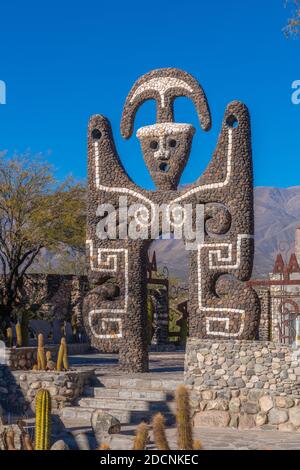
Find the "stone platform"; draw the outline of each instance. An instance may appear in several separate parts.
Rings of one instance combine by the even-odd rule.
[[[123,425],[138,424],[143,420],[149,423],[155,412],[163,412],[169,425],[175,422],[175,415],[174,393],[178,385],[183,383],[184,352],[161,352],[159,353],[150,353],[149,373],[124,373],[119,370],[117,356],[110,354],[97,354],[73,357],[70,362],[79,369],[93,366],[95,377],[93,385],[85,388],[83,397],[79,399],[76,405],[67,407],[62,411],[62,420],[66,423],[70,421],[89,425],[91,416],[94,410],[102,410],[115,416]]]
[[[194,423],[195,427],[230,427],[242,429],[251,429],[255,427],[287,431],[300,430],[300,366],[299,351],[289,346],[271,342],[255,341],[218,341],[204,340],[189,338],[187,346],[185,364],[185,381],[191,390],[191,401]]]

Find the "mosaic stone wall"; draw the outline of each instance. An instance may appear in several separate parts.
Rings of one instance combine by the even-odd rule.
[[[212,426],[250,428],[260,426],[285,430],[292,430],[300,428],[300,355],[298,350],[286,345],[264,341],[214,341],[189,338],[186,351],[185,374],[185,381],[191,389],[191,400],[195,426]]]
[[[24,287],[25,294],[23,300],[25,307],[33,306],[38,312],[39,319],[51,319],[70,320],[73,314],[81,316],[84,295],[87,290],[87,283],[88,281],[86,276],[47,274],[27,274]],[[1,275],[0,277],[0,293],[1,291]]]
[[[52,412],[57,413],[61,409],[74,403],[76,399],[82,396],[85,385],[89,384],[94,374],[93,369],[78,370],[74,369],[66,372],[34,371],[12,371],[6,366],[0,365],[0,405],[3,410],[4,416],[8,415],[12,413],[29,416],[31,411],[35,411],[35,398],[38,391],[42,388],[49,390],[52,400]]]
[[[107,209],[120,207],[119,196],[126,196],[128,205],[132,204],[143,205],[149,217],[145,223],[145,212],[140,215],[138,209],[133,217],[144,231],[157,216],[155,206],[163,204],[168,205],[170,215],[175,204],[191,204],[195,215],[197,205],[204,205],[205,229],[204,241],[200,243],[190,252],[189,291],[190,335],[201,338],[226,339],[256,339],[259,317],[259,302],[255,291],[244,283],[251,276],[254,246],[253,233],[253,192],[250,117],[245,105],[237,101],[230,103],[226,108],[219,140],[211,161],[201,178],[194,183],[178,189],[180,177],[188,160],[195,130],[191,123],[173,123],[173,103],[178,96],[185,96],[191,99],[195,105],[202,129],[208,131],[211,126],[209,106],[203,89],[191,75],[178,69],[171,68],[155,70],[141,77],[133,86],[125,102],[121,124],[121,132],[124,138],[131,138],[136,111],[147,99],[155,99],[157,106],[157,124],[144,127],[137,132],[145,162],[156,186],[157,191],[147,191],[137,186],[127,174],[116,151],[109,121],[99,114],[91,118],[88,129],[88,204],[87,255],[91,289],[84,302],[84,320],[92,345],[102,350],[115,341],[119,342],[120,365],[123,370],[142,372],[148,371],[147,337],[146,274],[147,251],[152,238],[142,240],[101,238],[96,234],[103,217],[98,208],[100,204],[110,204]],[[224,275],[232,276],[225,291],[220,287],[220,281]],[[171,225],[175,226],[174,218],[170,216]]]

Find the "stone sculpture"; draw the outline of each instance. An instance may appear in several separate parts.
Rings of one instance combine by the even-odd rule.
[[[87,256],[89,267],[90,290],[84,301],[84,322],[93,346],[104,351],[115,347],[119,352],[120,367],[126,371],[143,372],[148,371],[147,334],[147,304],[146,281],[147,251],[153,238],[133,240],[129,237],[122,238],[118,235],[124,228],[118,219],[118,233],[114,240],[100,236],[96,229],[106,216],[98,209],[99,204],[109,204],[120,210],[120,196],[127,197],[128,205],[135,204],[142,207],[131,217],[139,223],[142,231],[147,229],[157,215],[156,210],[157,205],[165,204],[168,208],[171,226],[176,227],[176,217],[172,210],[173,205],[191,204],[194,212],[196,205],[204,205],[205,232],[203,242],[196,245],[196,249],[189,251],[190,266],[189,273],[189,334],[194,337],[210,339],[255,339],[259,320],[259,306],[258,299],[253,289],[244,284],[251,276],[254,249],[253,230],[253,189],[250,120],[248,110],[244,104],[234,101],[227,106],[217,147],[210,163],[201,177],[194,183],[177,190],[181,175],[188,160],[195,130],[191,124],[173,123],[173,101],[180,96],[188,97],[194,102],[202,129],[208,131],[211,126],[210,110],[203,89],[191,75],[177,69],[169,68],[155,70],[141,77],[133,86],[125,102],[121,124],[121,135],[127,139],[132,135],[136,110],[148,99],[155,99],[157,107],[157,124],[141,127],[137,132],[146,165],[156,186],[156,191],[145,190],[136,185],[127,174],[116,151],[109,121],[99,114],[91,118],[88,129],[88,191]],[[230,275],[223,283],[224,275]]]

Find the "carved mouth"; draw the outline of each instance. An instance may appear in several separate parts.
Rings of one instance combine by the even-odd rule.
[[[159,169],[160,171],[165,173],[169,171],[170,167],[170,165],[164,162],[162,162],[161,164],[160,162]]]

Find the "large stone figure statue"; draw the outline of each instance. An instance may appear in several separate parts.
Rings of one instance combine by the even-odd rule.
[[[84,302],[84,321],[92,345],[104,351],[118,348],[120,367],[125,371],[146,372],[148,367],[147,338],[147,308],[146,271],[147,251],[153,235],[139,239],[119,235],[126,233],[129,224],[122,221],[123,200],[129,205],[136,204],[136,211],[130,215],[129,220],[134,220],[144,235],[154,219],[159,220],[159,233],[162,233],[162,219],[157,212],[157,206],[166,205],[170,223],[173,230],[178,221],[174,207],[187,204],[192,206],[193,221],[196,216],[196,205],[204,206],[204,237],[189,253],[190,262],[189,277],[189,335],[200,338],[255,340],[259,317],[259,304],[255,292],[243,282],[251,277],[254,246],[253,233],[253,194],[251,140],[249,113],[245,105],[236,101],[229,104],[226,110],[217,148],[208,167],[197,182],[177,189],[181,175],[189,157],[195,130],[192,124],[173,123],[173,104],[176,97],[183,96],[190,98],[195,104],[202,129],[208,131],[211,126],[210,112],[204,91],[192,76],[178,69],[157,69],[141,77],[133,86],[125,102],[121,125],[122,136],[127,139],[132,135],[136,110],[148,99],[155,99],[157,108],[157,123],[141,128],[137,132],[146,165],[156,186],[157,191],[148,191],[137,186],[126,173],[116,151],[109,121],[101,115],[92,116],[88,130],[88,188],[87,253],[89,268],[90,291]],[[118,229],[115,237],[105,237],[99,228],[103,222],[115,219]],[[116,214],[109,210],[111,206],[121,211]],[[107,212],[103,213],[103,204],[107,204]]]

